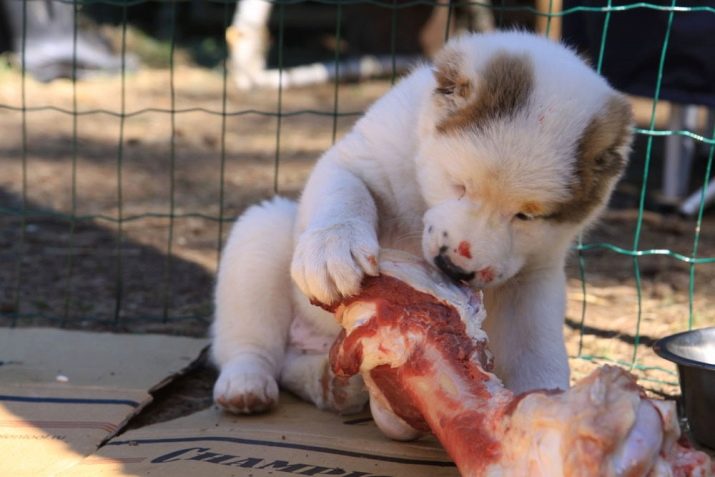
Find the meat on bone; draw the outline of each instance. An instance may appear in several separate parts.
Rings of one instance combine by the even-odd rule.
[[[331,363],[336,374],[348,376],[361,372],[370,392],[371,410],[378,425],[387,436],[398,439],[411,439],[430,431],[435,434],[464,476],[628,476],[709,476],[713,471],[709,456],[677,442],[680,436],[674,402],[647,399],[633,376],[618,367],[603,366],[565,392],[536,391],[514,396],[491,371],[492,360],[481,324],[485,317],[480,297],[468,288],[451,283],[417,258],[398,252],[384,251],[381,258],[381,277],[366,277],[361,294],[346,299],[333,309],[344,330],[331,350]]]

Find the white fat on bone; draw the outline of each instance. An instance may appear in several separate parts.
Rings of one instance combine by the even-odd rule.
[[[359,359],[359,367],[344,374],[360,371],[370,392],[373,417],[386,436],[397,439],[410,439],[420,436],[425,423],[441,442],[465,477],[530,476],[534,477],[583,476],[644,477],[675,476],[711,476],[714,468],[707,454],[677,444],[680,434],[674,402],[647,399],[630,374],[618,367],[604,365],[563,393],[537,391],[515,397],[490,370],[489,359],[476,351],[486,347],[487,338],[481,326],[486,316],[479,294],[451,282],[419,259],[401,252],[382,251],[380,263],[381,275],[402,281],[406,291],[415,290],[429,295],[429,301],[450,306],[464,325],[463,330],[458,321],[437,318],[425,325],[424,319],[411,321],[409,306],[404,306],[401,316],[380,319],[381,304],[394,298],[379,296],[380,278],[374,279],[371,294],[349,298],[336,309],[336,316],[345,330],[345,337],[337,342],[333,351],[333,369],[340,373],[351,360]],[[452,327],[443,331],[450,337],[447,341],[434,338],[440,327]],[[417,418],[405,409],[416,409],[420,414]]]

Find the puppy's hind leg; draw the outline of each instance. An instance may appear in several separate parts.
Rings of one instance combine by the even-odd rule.
[[[232,412],[249,413],[265,411],[278,402],[277,382],[284,356],[288,332],[292,316],[290,266],[293,247],[293,231],[296,213],[296,204],[286,199],[277,198],[249,208],[236,222],[226,243],[219,267],[215,297],[215,320],[212,327],[212,357],[220,368],[220,374],[214,388],[214,399],[222,407]]]
[[[289,348],[281,374],[280,380],[281,386],[293,392],[305,400],[312,402],[321,409],[334,411],[343,414],[351,414],[360,412],[368,401],[368,392],[360,375],[356,375],[349,378],[337,376],[331,370],[327,353],[305,353],[299,350]]]

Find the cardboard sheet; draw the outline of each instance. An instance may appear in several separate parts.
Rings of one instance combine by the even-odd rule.
[[[322,411],[287,394],[282,394],[280,406],[273,412],[258,416],[232,416],[212,408],[184,418],[131,431],[112,439],[95,454],[59,475],[63,477],[114,476],[164,476],[189,477],[206,475],[217,476],[319,475],[354,477],[392,476],[397,477],[454,477],[459,475],[454,465],[436,441],[431,438],[409,443],[398,443],[385,438],[371,420],[368,413],[346,417]]]
[[[360,477],[458,477],[456,468],[435,440],[431,438],[409,443],[393,442],[383,436],[367,413],[345,417],[322,411],[286,393],[282,393],[279,407],[272,412],[257,416],[234,416],[213,408],[182,418],[129,431],[112,438],[118,429],[151,400],[149,392],[191,363],[206,344],[206,340],[162,336],[75,332],[52,329],[0,329],[0,457],[0,476],[116,477],[123,476],[164,476],[169,477],[294,475]]]
[[[102,441],[113,434],[133,415],[151,399],[149,394],[144,391],[113,388],[29,385],[12,386],[0,384],[0,457],[0,476],[47,476],[78,463],[86,456],[94,452]]]
[[[75,465],[97,450],[101,443],[116,433],[126,421],[151,401],[150,391],[189,365],[206,345],[206,340],[172,337],[161,335],[130,335],[78,332],[50,329],[0,329],[0,457],[0,476],[49,476]]]
[[[189,365],[209,342],[205,339],[201,339],[160,335],[137,335],[72,331],[43,328],[30,329],[26,328],[11,329],[1,328],[0,333],[0,383],[64,383],[70,385],[103,386],[147,390],[157,386],[170,376]]]

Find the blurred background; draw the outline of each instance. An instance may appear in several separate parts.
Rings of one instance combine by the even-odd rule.
[[[569,283],[566,331],[575,379],[602,362],[615,362],[634,370],[651,394],[677,394],[675,369],[650,351],[653,340],[672,332],[715,324],[715,215],[707,205],[715,193],[709,182],[714,145],[715,69],[715,2],[693,1],[498,0],[474,2],[403,0],[339,1],[265,0],[167,1],[127,0],[0,0],[0,326],[48,326],[141,333],[150,332],[204,336],[211,321],[213,278],[227,231],[235,217],[250,204],[278,193],[296,198],[316,158],[350,128],[363,111],[416,62],[428,60],[447,38],[464,32],[511,28],[530,30],[567,42],[633,100],[637,119],[637,138],[629,169],[602,221],[576,244],[568,266]]]

